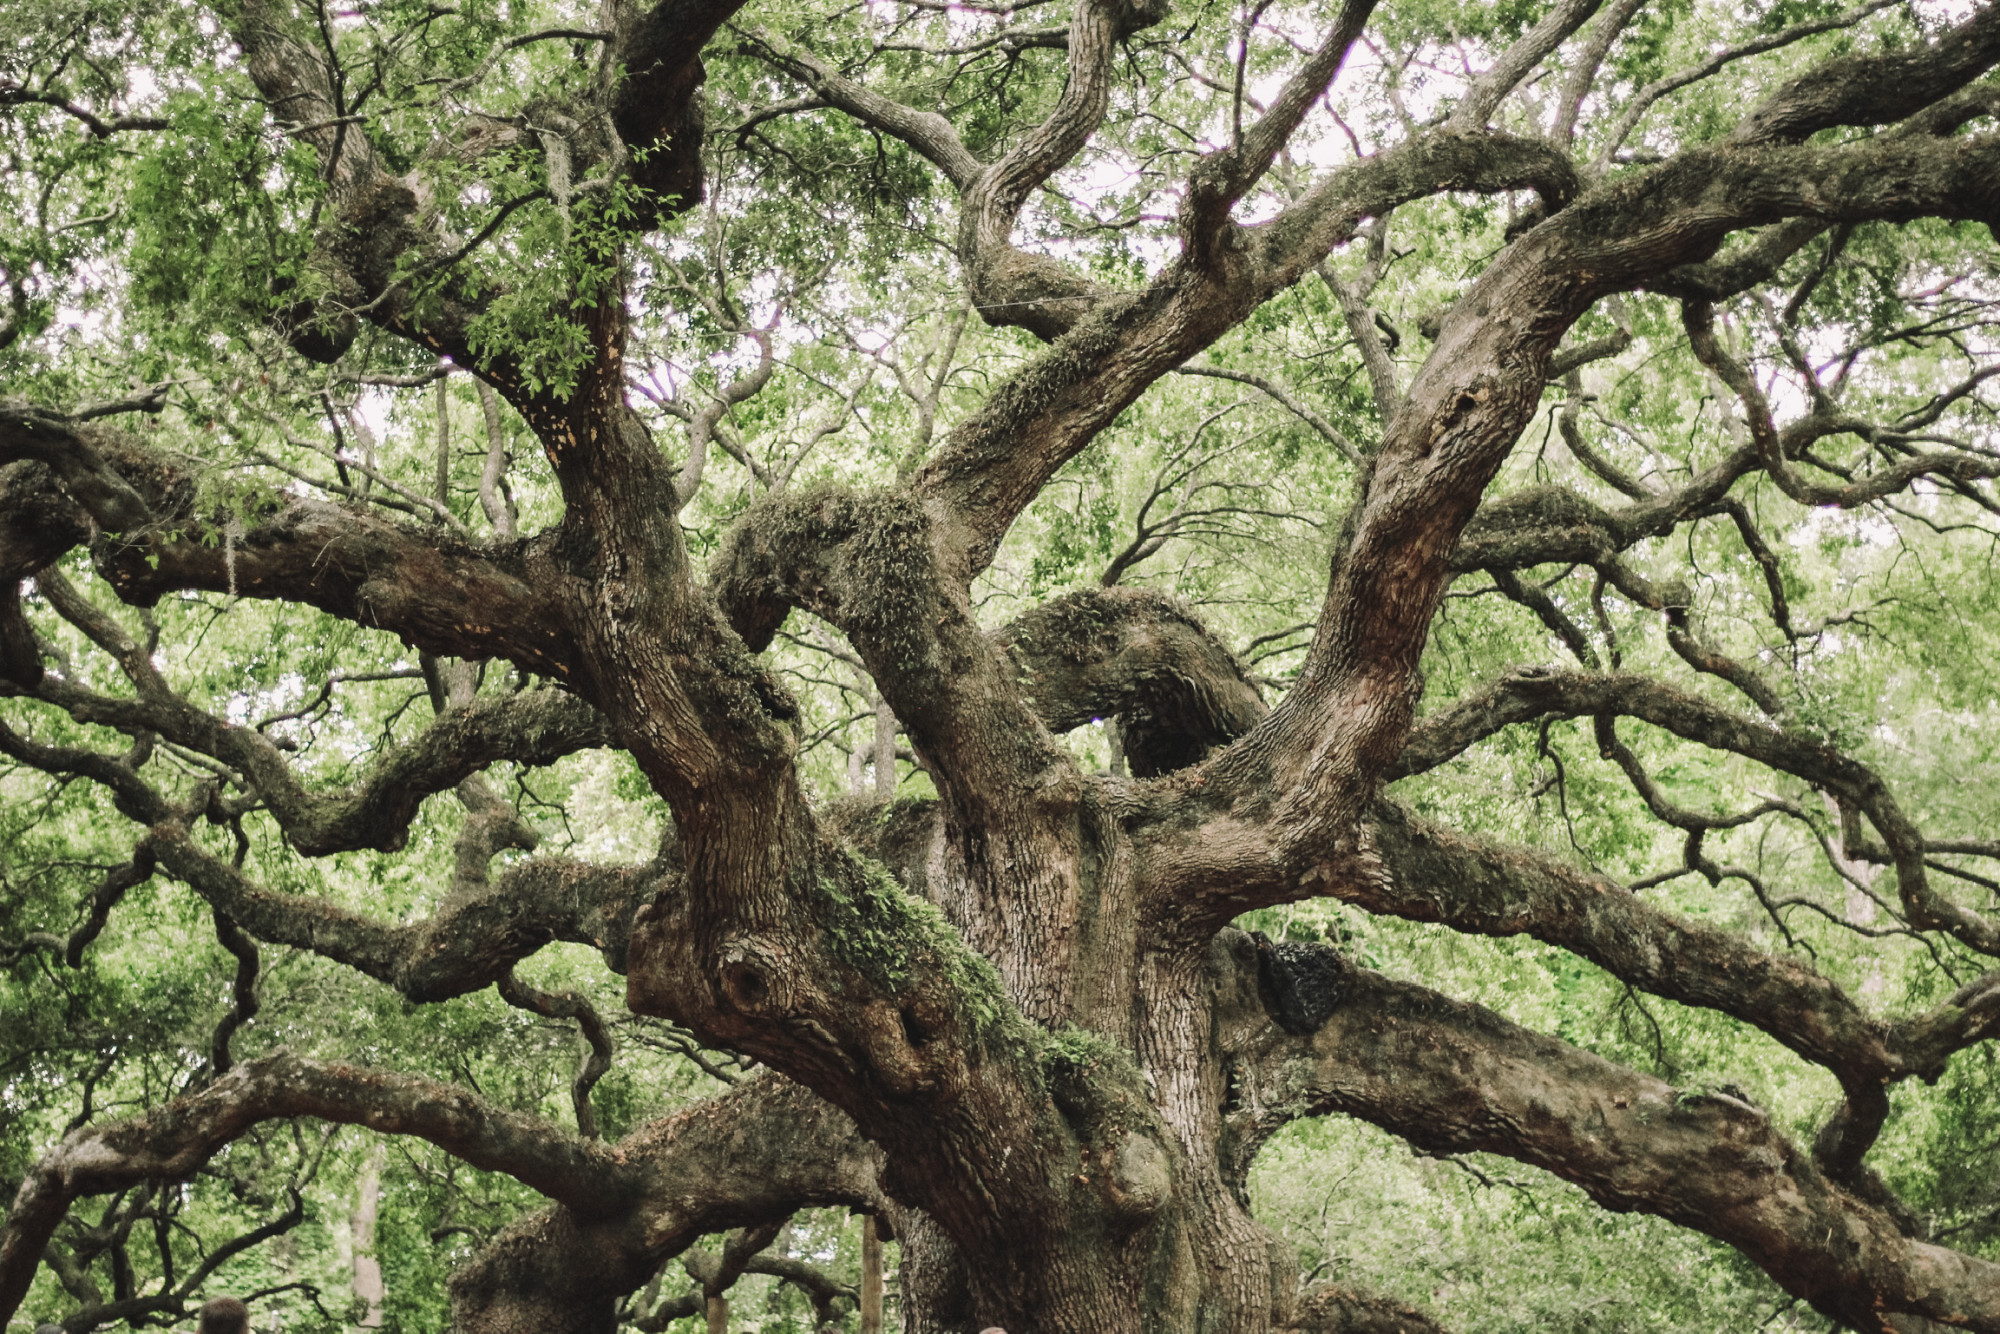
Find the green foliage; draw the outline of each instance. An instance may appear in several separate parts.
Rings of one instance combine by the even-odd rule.
[[[918,966],[936,970],[964,1020],[969,1038],[981,1045],[1003,1038],[1019,1020],[990,961],[968,947],[936,906],[907,893],[882,865],[844,848],[828,848],[823,854],[825,873],[819,883],[818,899],[822,924],[837,956],[880,990],[898,993],[910,983]]]

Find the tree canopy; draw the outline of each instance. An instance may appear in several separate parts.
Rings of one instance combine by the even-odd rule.
[[[1918,0],[1190,1],[324,0],[16,0],[0,23],[0,1049],[0,1320],[84,1330],[181,1324],[219,1294],[248,1299],[257,1327],[532,1334],[853,1324],[879,1237],[891,1241],[891,1316],[914,1334],[1760,1328],[2000,1331],[2000,570],[1999,5]]]

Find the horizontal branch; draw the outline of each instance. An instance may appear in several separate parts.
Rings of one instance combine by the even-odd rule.
[[[1798,143],[1820,130],[1841,126],[1890,124],[1912,115],[1949,95],[2000,61],[2000,9],[1985,5],[1927,46],[1911,51],[1848,57],[1827,61],[1784,85],[1751,112],[1729,137],[1734,144]]]
[[[1953,1053],[2000,1032],[2000,987],[1991,979],[1968,988],[1929,1013],[1900,1021],[1873,1019],[1836,984],[1797,960],[1756,949],[1730,933],[1699,926],[1654,907],[1621,885],[1525,847],[1495,845],[1439,828],[1382,801],[1369,828],[1369,844],[1381,870],[1340,885],[1334,893],[1375,913],[1442,923],[1458,931],[1497,937],[1528,935],[1586,958],[1623,982],[1679,1003],[1719,1011],[1758,1028],[1804,1058],[1831,1071],[1849,1091],[1875,1090],[1911,1077],[1935,1080]]]
[[[1511,674],[1426,721],[1412,731],[1407,748],[1387,772],[1391,777],[1424,770],[1506,726],[1544,716],[1618,716],[1638,719],[1700,745],[1736,754],[1804,780],[1835,795],[1842,805],[1865,813],[1888,844],[1904,905],[1912,924],[1920,929],[1943,929],[1982,954],[2000,955],[2000,925],[1933,892],[1924,869],[1924,837],[1904,814],[1885,783],[1872,770],[1816,738],[1736,714],[1645,676],[1533,670]]]
[[[554,858],[531,859],[508,866],[490,883],[467,875],[429,917],[410,923],[389,924],[322,899],[273,891],[198,846],[183,824],[163,823],[154,827],[147,845],[161,867],[259,940],[301,949],[344,964],[420,1002],[439,1001],[498,983],[515,964],[557,940],[597,947],[613,967],[622,970],[635,914],[676,870],[664,862],[625,867],[592,865]]]
[[[100,544],[95,553],[100,572],[124,600],[146,607],[172,592],[197,590],[246,597],[301,602],[365,627],[387,630],[428,653],[474,659],[503,658],[536,672],[564,678],[573,670],[560,590],[566,578],[548,541],[481,547],[433,529],[400,526],[369,513],[296,498],[254,524],[240,537],[227,537],[222,525],[186,524],[171,532],[148,531]]]
[[[596,711],[565,691],[544,689],[485,696],[444,711],[409,743],[378,750],[363,778],[344,791],[314,792],[301,782],[281,749],[257,730],[232,724],[195,708],[178,697],[122,699],[95,694],[60,678],[46,678],[33,696],[66,712],[71,718],[136,733],[146,731],[217,760],[239,773],[300,853],[314,857],[364,848],[393,851],[403,847],[411,823],[425,799],[502,760],[538,768],[577,751],[613,745],[608,724]]]
[[[643,1177],[613,1149],[579,1139],[551,1123],[494,1105],[463,1089],[416,1076],[282,1053],[242,1063],[200,1091],[133,1118],[74,1131],[29,1169],[0,1233],[0,1322],[11,1318],[25,1296],[49,1239],[75,1198],[121,1190],[148,1181],[176,1181],[191,1177],[213,1154],[260,1122],[306,1116],[426,1139],[476,1167],[506,1173],[587,1216],[624,1208],[642,1185]]]
[[[1241,1059],[1231,1131],[1252,1140],[1295,1115],[1342,1112],[1389,1130],[1429,1153],[1492,1152],[1543,1168],[1579,1186],[1606,1209],[1651,1213],[1734,1245],[1792,1295],[1856,1329],[1880,1329],[1891,1313],[1918,1316],[1970,1330],[2000,1332],[2000,1265],[1904,1236],[1891,1216],[1833,1185],[1776,1129],[1769,1114],[1727,1093],[1672,1086],[1511,1023],[1496,1013],[1358,968],[1345,969],[1340,1003],[1317,1033],[1296,1036],[1259,1019],[1253,948],[1238,932],[1218,948],[1227,996],[1243,1026],[1262,1023]]]

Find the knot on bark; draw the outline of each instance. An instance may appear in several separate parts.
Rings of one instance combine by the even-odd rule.
[[[1267,1011],[1286,1032],[1301,1036],[1315,1033],[1327,1020],[1344,997],[1347,963],[1335,948],[1319,943],[1273,942],[1262,932],[1252,932],[1258,955],[1259,991]]]
[[[861,1030],[868,1060],[877,1079],[894,1098],[909,1098],[933,1091],[939,1081],[923,1052],[935,1036],[913,1006],[900,1006],[889,1000],[876,1000],[863,1007]]]
[[[756,942],[738,939],[723,945],[718,983],[723,1000],[739,1013],[751,1016],[782,1014],[789,1010],[791,988],[775,958]]]
[[[1171,1196],[1173,1177],[1171,1160],[1156,1138],[1142,1131],[1124,1136],[1109,1153],[1105,1179],[1107,1200],[1119,1214],[1135,1220],[1151,1217],[1163,1207]]]

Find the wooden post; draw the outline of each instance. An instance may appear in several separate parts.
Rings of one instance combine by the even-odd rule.
[[[883,1251],[877,1221],[873,1215],[864,1216],[862,1243],[862,1265],[860,1295],[860,1334],[881,1334],[883,1310]]]

